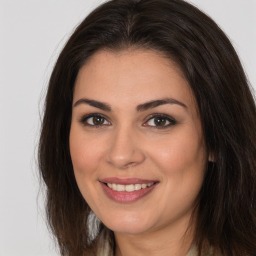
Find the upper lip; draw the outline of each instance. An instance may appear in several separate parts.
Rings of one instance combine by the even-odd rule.
[[[109,178],[100,179],[100,182],[105,183],[119,184],[123,185],[136,184],[146,184],[159,182],[156,180],[151,180],[136,178],[123,178],[111,177],[107,177]]]

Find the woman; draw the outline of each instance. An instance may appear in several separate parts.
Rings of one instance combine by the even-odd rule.
[[[113,0],[102,5],[90,14],[77,28],[62,51],[52,73],[47,95],[39,149],[40,170],[47,188],[47,211],[49,223],[58,241],[62,255],[76,256],[85,255],[240,255],[255,255],[256,249],[256,112],[255,103],[239,60],[229,40],[212,20],[193,6],[181,0]]]

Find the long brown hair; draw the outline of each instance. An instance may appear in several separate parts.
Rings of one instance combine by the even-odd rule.
[[[256,251],[256,107],[244,72],[236,53],[227,37],[214,21],[196,8],[182,0],[113,0],[103,4],[91,13],[77,28],[61,52],[50,78],[39,146],[39,168],[47,189],[47,213],[49,224],[58,241],[62,255],[75,256],[93,253],[104,236],[113,250],[114,246],[113,233],[100,223],[95,236],[91,235],[88,221],[91,211],[78,189],[74,176],[69,149],[69,136],[74,83],[79,70],[91,55],[100,49],[106,48],[115,51],[132,47],[137,47],[161,52],[179,65],[192,89],[198,105],[207,149],[214,154],[214,162],[209,163],[203,185],[198,198],[198,210],[195,242],[201,256],[201,250],[207,244],[227,255],[255,255]]]

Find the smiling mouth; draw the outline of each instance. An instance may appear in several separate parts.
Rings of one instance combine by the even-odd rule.
[[[105,183],[108,187],[115,191],[122,192],[131,192],[136,191],[147,188],[151,187],[154,183],[155,182],[150,182],[152,183],[135,184],[130,184],[126,185],[113,183]]]
[[[136,201],[146,196],[150,193],[152,192],[159,182],[157,181],[148,180],[132,179],[131,179],[106,178],[108,179],[101,180],[100,183],[107,197],[116,202],[121,203],[131,203]]]

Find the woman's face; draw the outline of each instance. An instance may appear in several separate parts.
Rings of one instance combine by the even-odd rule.
[[[200,119],[197,109],[197,105],[190,88],[178,67],[168,59],[152,51],[142,50],[129,50],[117,52],[106,51],[102,50],[93,55],[89,61],[83,66],[79,72],[75,85],[70,136],[70,151],[76,180],[83,197],[100,220],[113,231],[129,234],[138,234],[172,226],[186,228],[190,219],[194,204],[202,184],[207,158]]]

